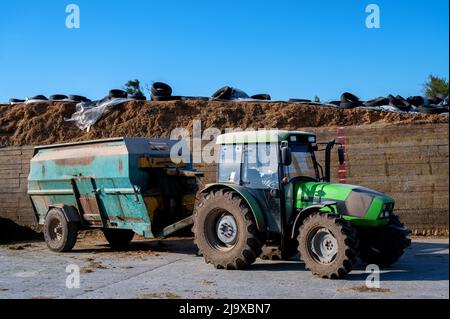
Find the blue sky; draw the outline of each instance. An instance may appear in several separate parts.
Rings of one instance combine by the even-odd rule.
[[[86,95],[93,99],[104,97],[109,89],[121,87],[127,80],[137,78],[143,82],[164,81],[172,86],[176,95],[210,95],[221,86],[230,85],[240,88],[250,94],[270,93],[274,99],[301,98],[313,98],[316,94],[324,100],[335,99],[344,91],[350,91],[364,99],[392,93],[408,96],[422,93],[422,84],[430,73],[448,78],[449,62],[449,21],[447,0],[368,0],[278,1],[256,0],[224,1],[204,0],[166,1],[47,0],[33,1],[17,0],[13,1],[0,1],[0,101],[6,101],[11,97],[24,98],[32,95],[61,93]],[[367,29],[365,6],[371,3],[379,5],[381,12],[381,29]],[[71,3],[80,5],[81,29],[67,29],[65,7]]]

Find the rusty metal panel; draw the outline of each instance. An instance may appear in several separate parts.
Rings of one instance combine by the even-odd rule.
[[[94,195],[94,197],[89,197],[83,196],[79,198],[79,200],[81,205],[84,213],[84,215],[98,215],[100,218],[100,212],[97,199]]]
[[[99,203],[96,192],[96,188],[94,179],[90,177],[85,177],[81,178],[73,178],[73,184],[75,189],[78,196],[79,205],[81,209],[81,213],[84,220],[89,224],[102,225],[102,213],[100,209]]]

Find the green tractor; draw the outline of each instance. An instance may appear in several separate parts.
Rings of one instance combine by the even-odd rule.
[[[331,152],[336,142],[316,143],[316,136],[306,132],[265,130],[261,131],[229,133],[218,136],[216,143],[220,146],[216,183],[208,184],[199,194],[194,212],[194,225],[195,243],[207,262],[220,269],[241,269],[250,266],[257,258],[267,256],[267,248],[275,248],[280,251],[281,258],[289,259],[299,253],[306,267],[315,275],[325,278],[341,278],[350,272],[358,257],[363,263],[376,264],[381,267],[388,266],[396,262],[411,243],[407,236],[410,232],[393,212],[395,202],[392,198],[379,192],[358,186],[330,182],[330,164]],[[325,151],[325,170],[316,158],[317,151]],[[345,162],[343,145],[338,145],[339,163]],[[327,145],[320,150],[319,145]]]

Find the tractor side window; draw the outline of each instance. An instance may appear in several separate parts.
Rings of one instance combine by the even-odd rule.
[[[218,182],[229,182],[239,184],[240,180],[240,171],[242,159],[242,145],[222,145],[220,150],[218,170]]]
[[[278,178],[278,144],[249,144],[245,145],[244,154],[244,167],[242,173],[243,174],[242,179],[246,187],[257,189],[279,189]]]

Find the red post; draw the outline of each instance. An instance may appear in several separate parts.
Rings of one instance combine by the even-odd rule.
[[[346,183],[346,163],[344,162],[343,164],[339,164],[339,172],[338,170],[339,183]],[[344,127],[340,127],[338,130],[338,143],[342,144],[342,147],[344,148],[344,152],[346,156],[345,132],[345,131]]]

